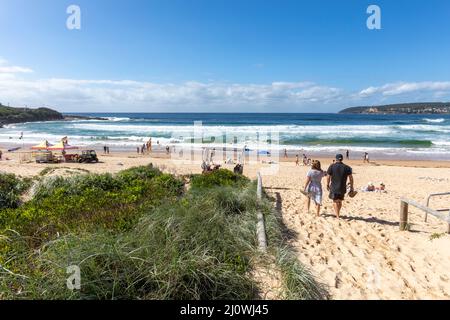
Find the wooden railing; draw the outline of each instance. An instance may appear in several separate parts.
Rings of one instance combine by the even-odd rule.
[[[399,226],[401,231],[405,231],[409,229],[408,224],[408,213],[409,205],[413,206],[420,210],[424,211],[427,215],[430,214],[441,220],[447,222],[448,226],[447,232],[450,233],[450,209],[448,214],[445,214],[436,210],[429,208],[429,207],[408,199],[403,198],[401,199],[400,214],[400,222]]]
[[[431,198],[435,197],[440,196],[450,195],[450,192],[446,192],[444,193],[438,193],[429,195],[427,199],[427,205],[425,206],[429,207],[430,202]],[[427,222],[427,219],[428,215],[429,214],[425,213],[425,222]],[[450,213],[450,209],[443,209],[441,210],[436,210],[439,211],[445,211],[449,210]]]

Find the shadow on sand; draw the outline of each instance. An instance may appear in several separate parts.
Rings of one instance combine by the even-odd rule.
[[[275,192],[275,200],[276,218],[281,228],[282,234],[284,239],[287,240],[297,239],[298,235],[298,233],[297,232],[293,230],[288,228],[285,224],[282,215],[282,200],[281,196],[279,192]]]
[[[352,221],[362,221],[370,223],[375,223],[383,225],[395,226],[399,226],[399,222],[394,222],[377,218],[375,217],[365,218],[361,217],[349,216],[341,216],[339,217],[343,220]],[[335,215],[333,214],[322,214],[323,217],[335,217]]]

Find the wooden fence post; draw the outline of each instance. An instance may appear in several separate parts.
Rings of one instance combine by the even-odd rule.
[[[447,223],[448,221],[448,226],[447,233],[450,234],[450,211],[449,209],[448,219]]]
[[[267,243],[264,216],[259,208],[257,214],[257,234],[259,250],[263,252],[266,252],[267,248]],[[261,202],[262,198],[262,179],[260,174],[258,171],[257,182],[257,198],[258,204]]]
[[[408,203],[402,200],[401,202],[400,211],[400,231],[405,231],[407,230],[408,216]]]
[[[259,172],[258,171],[257,178],[257,197],[258,201],[261,201],[262,197],[262,178]]]

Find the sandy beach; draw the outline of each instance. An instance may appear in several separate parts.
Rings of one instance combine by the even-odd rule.
[[[414,208],[410,209],[411,231],[399,232],[399,216],[400,198],[405,197],[425,204],[427,194],[450,191],[450,162],[388,160],[367,164],[358,159],[346,162],[353,167],[356,190],[360,191],[355,198],[345,201],[340,220],[336,219],[333,214],[331,201],[325,196],[322,214],[319,218],[305,210],[305,198],[300,191],[303,187],[308,167],[295,165],[294,158],[281,160],[277,174],[264,176],[263,183],[266,193],[274,199],[274,204],[280,212],[286,229],[286,240],[297,252],[299,260],[322,282],[327,285],[332,299],[450,299],[450,235],[446,234],[447,227],[446,223],[433,217],[424,222],[424,213]],[[52,174],[68,174],[75,171],[86,172],[116,172],[130,167],[152,163],[166,171],[177,174],[200,173],[199,164],[182,164],[173,161],[163,154],[141,155],[130,152],[113,153],[104,156],[99,152],[100,164],[63,163],[59,164],[42,164],[21,162],[19,153],[7,153],[4,149],[3,157],[11,160],[0,160],[0,171],[30,177],[39,174],[46,166],[54,169]],[[360,192],[368,182],[378,183],[382,181],[386,186],[386,193]],[[245,165],[244,174],[254,179],[262,165]],[[431,206],[435,208],[450,208],[449,197],[433,200]],[[321,159],[323,169],[327,168],[331,159]]]
[[[410,208],[410,221],[412,225],[410,232],[399,232],[399,217],[400,197],[404,197],[424,203],[428,194],[450,190],[450,173],[449,169],[391,166],[353,165],[356,190],[371,181],[375,183],[382,181],[387,185],[387,193],[360,193],[353,199],[344,202],[341,221],[333,216],[332,201],[325,199],[322,216],[318,218],[312,213],[305,212],[304,198],[299,191],[303,185],[307,168],[287,164],[281,167],[279,175],[265,178],[264,183],[267,193],[277,199],[285,225],[290,232],[289,243],[296,249],[299,258],[322,281],[328,285],[333,299],[450,299],[450,280],[448,271],[450,266],[450,236],[446,234],[447,226],[444,222],[430,217],[425,224],[423,212]],[[449,208],[448,199],[431,203],[436,208]],[[441,237],[432,240],[432,235]]]

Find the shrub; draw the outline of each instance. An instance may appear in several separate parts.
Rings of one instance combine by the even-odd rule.
[[[55,176],[44,178],[41,181],[35,189],[34,200],[40,200],[57,195],[64,196],[77,195],[81,195],[87,190],[110,191],[116,191],[121,189],[124,186],[121,180],[115,178],[110,174],[88,174],[86,175],[78,175],[67,177]]]
[[[149,180],[157,176],[161,175],[161,173],[156,167],[155,169],[151,163],[150,165],[146,166],[141,166],[132,168],[119,172],[117,176],[119,180],[125,183],[129,183],[140,179],[143,180]]]
[[[95,229],[109,229],[126,230],[132,227],[144,212],[164,202],[170,203],[178,198],[182,194],[184,183],[178,179],[169,175],[161,174],[158,170],[148,167],[140,167],[115,176],[108,174],[93,174],[72,176],[67,178],[57,176],[53,177],[43,178],[35,188],[34,198],[16,210],[8,210],[0,213],[0,229],[13,229],[25,236],[32,237],[31,246],[39,246],[42,242],[52,239],[59,233],[77,232]]]
[[[210,188],[216,186],[245,186],[250,180],[244,176],[236,174],[228,170],[224,169],[217,170],[200,175],[193,175],[191,178],[191,184],[192,188]]]
[[[21,179],[17,177],[13,174],[0,173],[0,209],[11,208],[17,208],[20,202],[20,197],[23,192],[29,187],[30,181],[25,179]]]

